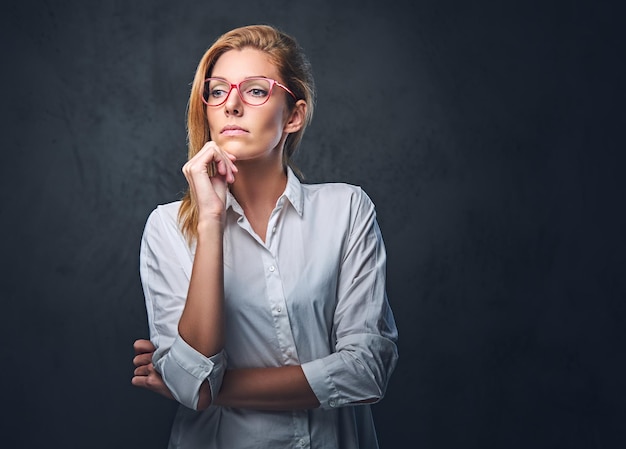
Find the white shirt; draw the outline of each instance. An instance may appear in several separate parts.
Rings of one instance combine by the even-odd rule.
[[[255,234],[234,196],[228,193],[226,224],[224,234],[225,346],[221,353],[208,358],[191,348],[178,334],[177,329],[187,293],[196,246],[189,247],[176,222],[180,201],[159,206],[148,217],[141,244],[140,269],[147,310],[151,340],[156,347],[153,362],[165,382],[181,404],[173,424],[169,447],[228,449],[257,448],[373,449],[378,447],[369,405],[352,405],[363,400],[381,400],[397,360],[397,331],[385,290],[386,253],[372,202],[359,187],[343,184],[303,185],[289,169],[287,186],[270,217],[265,242]],[[203,412],[194,411],[201,383],[207,379],[214,395],[218,393],[225,368],[274,367],[299,364],[321,405],[318,409],[277,412],[211,406]]]

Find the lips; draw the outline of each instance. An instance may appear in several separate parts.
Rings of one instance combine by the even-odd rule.
[[[226,125],[220,132],[221,134],[226,135],[238,135],[247,133],[249,132],[245,129],[241,127],[234,125]]]

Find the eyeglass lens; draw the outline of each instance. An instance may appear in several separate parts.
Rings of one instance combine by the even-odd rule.
[[[267,101],[270,94],[271,84],[270,80],[259,78],[245,80],[239,84],[238,89],[239,94],[245,103],[252,105],[259,105],[263,104]],[[229,95],[232,86],[227,82],[217,79],[210,79],[205,82],[203,98],[206,103],[211,106],[215,106],[220,105],[225,102]]]

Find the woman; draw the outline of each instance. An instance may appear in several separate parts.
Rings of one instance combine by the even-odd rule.
[[[232,30],[219,38],[201,59],[193,82],[188,111],[189,160],[182,169],[190,187],[182,201],[159,206],[149,215],[142,240],[140,269],[152,339],[135,341],[135,384],[175,399],[180,403],[170,438],[170,448],[374,448],[378,447],[369,404],[381,400],[397,360],[397,329],[385,293],[385,251],[372,202],[360,188],[345,184],[302,185],[291,166],[291,159],[312,116],[315,96],[310,66],[294,39],[271,26],[249,26]]]

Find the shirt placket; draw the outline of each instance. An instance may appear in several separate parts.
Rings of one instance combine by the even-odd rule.
[[[266,251],[263,255],[263,260],[266,276],[266,283],[269,301],[277,335],[284,362],[288,365],[299,364],[299,360],[287,308],[287,304],[281,274],[278,268],[277,249],[280,236],[279,223],[282,215],[281,211],[285,200],[283,196],[279,201],[276,209],[272,214],[268,223],[268,232],[266,238]],[[300,449],[310,448],[310,438],[308,420],[308,412],[304,410],[293,410],[293,425],[294,447]]]
[[[268,233],[266,237],[266,251],[263,251],[262,258],[264,267],[267,293],[267,297],[274,323],[276,333],[284,363],[290,365],[299,363],[294,337],[292,332],[282,280],[276,253],[277,253],[277,232],[278,222],[284,201],[284,198],[280,198],[277,209],[273,212],[268,223]]]
[[[280,224],[285,198],[281,197],[268,222],[268,231],[264,242],[256,235],[243,215],[238,220],[239,225],[252,235],[262,248],[261,253],[266,285],[267,297],[282,358],[284,365],[296,365],[300,363],[292,330],[277,256],[280,233]],[[307,410],[293,410],[293,429],[294,447],[300,449],[310,448],[311,443],[309,430],[308,415]]]

